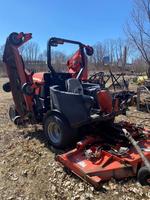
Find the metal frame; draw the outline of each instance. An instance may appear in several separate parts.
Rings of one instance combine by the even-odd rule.
[[[124,77],[124,73],[116,74],[118,75],[113,74],[111,70],[109,70],[109,73],[111,74],[104,74],[104,72],[99,72],[92,75],[91,76],[89,79],[89,82],[97,83],[97,82],[101,85],[102,83],[102,87],[106,88],[105,87],[106,83],[111,79],[111,83],[112,82],[108,89],[109,89],[112,85],[115,92],[116,90],[115,82],[120,88],[121,90],[122,88],[118,80],[119,80],[119,79],[121,76],[124,83],[125,89],[128,90],[128,87],[125,81]],[[94,77],[96,79],[96,75],[97,76],[99,80],[95,80],[94,81]],[[106,81],[105,79],[104,81],[104,77],[107,77]]]
[[[68,43],[78,45],[81,52],[81,57],[82,61],[81,65],[81,69],[77,76],[77,79],[81,79],[79,78],[81,77],[85,67],[85,57],[84,48],[87,46],[85,45],[80,42],[66,39],[53,37],[49,39],[47,45],[47,63],[49,70],[53,73],[51,74],[56,74],[56,73],[52,65],[51,60],[52,60],[51,57],[51,51],[52,47],[57,47],[59,45],[63,45],[64,43]]]

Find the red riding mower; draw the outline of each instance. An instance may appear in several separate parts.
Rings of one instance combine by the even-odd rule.
[[[74,130],[84,125],[98,123],[101,121],[113,121],[115,116],[125,112],[125,105],[120,102],[119,96],[112,97],[108,90],[104,89],[102,91],[98,84],[93,84],[86,81],[81,81],[85,72],[87,60],[86,54],[90,56],[94,53],[92,47],[84,45],[80,42],[57,38],[50,38],[47,45],[47,61],[49,72],[41,73],[29,73],[25,68],[23,60],[19,52],[18,48],[30,39],[31,39],[31,34],[18,33],[11,33],[6,42],[3,59],[6,65],[8,75],[10,82],[4,85],[4,91],[11,91],[14,99],[14,107],[10,107],[10,118],[17,124],[25,122],[23,121],[28,121],[32,123],[44,123],[44,130],[50,142],[53,146],[61,148],[67,146],[75,136],[74,134]],[[78,66],[74,65],[74,74],[70,73],[56,72],[51,63],[51,48],[63,43],[69,43],[77,45],[79,48],[75,56],[70,59],[67,64],[70,65],[69,70],[73,66],[73,62],[78,60]]]
[[[91,130],[93,136],[89,136],[81,142],[77,143],[77,147],[70,152],[58,156],[57,159],[73,172],[97,187],[101,181],[110,179],[111,177],[118,178],[132,176],[136,175],[137,170],[143,165],[143,162],[129,143],[129,134],[126,134],[126,129],[123,133],[122,129],[129,125],[120,126],[114,128],[114,118],[119,114],[126,114],[127,102],[130,98],[130,94],[127,92],[111,94],[105,87],[101,88],[100,84],[96,84],[88,82],[85,75],[87,60],[86,55],[90,56],[94,53],[92,47],[85,45],[80,42],[58,38],[50,38],[47,45],[47,63],[49,71],[42,73],[29,73],[26,69],[22,58],[19,52],[18,48],[33,37],[31,34],[17,33],[11,33],[7,39],[3,56],[3,60],[6,65],[9,83],[4,84],[3,89],[7,92],[12,92],[14,102],[14,106],[11,106],[9,112],[11,120],[16,124],[22,124],[26,122],[38,124],[43,124],[45,133],[50,144],[57,148],[65,148],[72,145],[80,131],[84,129],[88,132]],[[78,46],[79,48],[74,57],[71,58],[67,64],[70,68],[73,67],[75,69],[69,73],[56,72],[52,65],[51,58],[51,48],[65,43],[70,43]],[[132,138],[141,138],[141,132],[131,126]],[[150,145],[150,140],[144,139],[141,143],[146,150]],[[144,181],[149,179],[149,169],[146,168],[146,175]],[[150,153],[145,153],[144,155],[150,158]],[[75,63],[77,57],[79,62]],[[131,129],[127,128],[128,132]],[[142,177],[144,172],[142,171]]]

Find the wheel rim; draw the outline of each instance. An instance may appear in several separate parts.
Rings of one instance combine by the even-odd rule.
[[[48,127],[48,135],[51,141],[56,144],[56,143],[60,143],[61,137],[61,129],[59,125],[53,122],[54,123],[50,123]]]

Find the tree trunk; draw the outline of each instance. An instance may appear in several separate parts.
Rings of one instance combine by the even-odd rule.
[[[150,78],[150,63],[147,71],[147,74],[149,80]]]

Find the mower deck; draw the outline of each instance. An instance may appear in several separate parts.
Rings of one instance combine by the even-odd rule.
[[[123,179],[121,178],[136,176],[138,170],[143,164],[142,160],[140,156],[133,146],[127,142],[121,143],[121,142],[115,145],[108,144],[98,136],[88,136],[85,140],[78,142],[76,148],[66,153],[57,156],[57,160],[61,163],[68,169],[82,179],[88,182],[96,188],[99,187],[102,181],[106,181],[112,178],[119,179]],[[150,161],[150,132],[136,128],[133,128],[132,135],[134,135],[139,143],[138,144],[142,150],[146,158]],[[141,131],[147,134],[146,138],[141,138]]]

